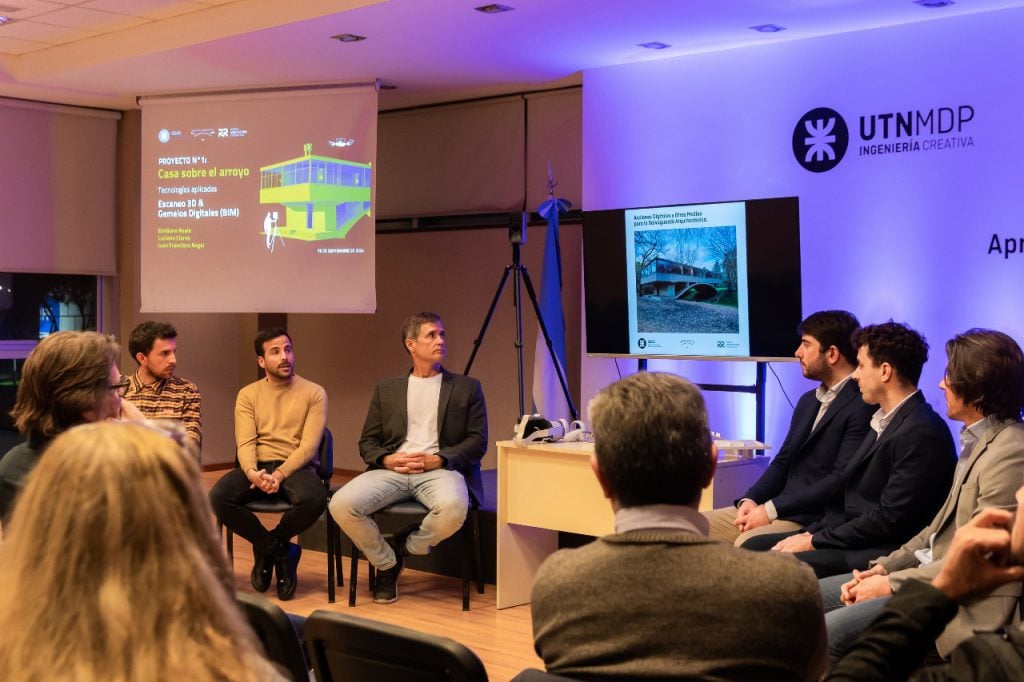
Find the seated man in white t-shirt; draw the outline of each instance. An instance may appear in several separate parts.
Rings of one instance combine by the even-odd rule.
[[[374,591],[374,603],[392,603],[398,599],[397,580],[408,554],[427,554],[431,547],[458,531],[465,519],[471,498],[479,504],[483,496],[479,463],[487,448],[487,415],[481,386],[477,380],[448,372],[441,365],[446,350],[445,331],[439,314],[424,311],[405,320],[402,329],[404,345],[413,361],[410,374],[382,381],[375,388],[359,442],[360,453],[370,468],[338,491],[329,503],[332,516],[378,571]],[[386,541],[369,515],[391,504],[413,498],[431,510],[418,528]]]

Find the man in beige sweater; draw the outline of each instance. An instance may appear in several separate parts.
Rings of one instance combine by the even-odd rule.
[[[315,455],[326,425],[328,396],[322,387],[295,375],[292,341],[284,328],[270,328],[260,332],[255,339],[257,362],[267,376],[239,390],[235,407],[235,434],[239,467],[222,477],[210,492],[210,499],[218,519],[229,529],[252,543],[255,560],[250,579],[255,590],[264,592],[269,588],[272,572],[277,571],[277,596],[283,600],[292,598],[297,585],[296,571],[302,549],[290,539],[312,525],[326,509],[326,493],[316,473]],[[268,495],[279,496],[294,505],[281,516],[277,527],[269,531],[244,504]]]
[[[702,491],[713,479],[717,452],[711,440],[703,398],[692,384],[674,375],[642,372],[613,383],[594,398],[589,409],[595,440],[594,472],[615,513],[616,531],[582,548],[555,552],[540,568],[532,590],[532,611],[535,647],[550,673],[589,679],[817,680],[824,668],[825,646],[823,619],[816,579],[810,569],[791,556],[753,553],[707,537],[709,522],[696,510]]]

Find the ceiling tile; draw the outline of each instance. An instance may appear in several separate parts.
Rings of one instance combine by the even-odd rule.
[[[6,4],[19,7],[17,11],[5,14],[18,20],[32,18],[66,8],[66,5],[61,4],[47,0],[0,0],[0,4]]]
[[[37,21],[55,25],[104,33],[113,32],[134,27],[150,22],[152,20],[119,14],[88,9],[81,7],[68,7],[38,17]]]
[[[152,19],[162,19],[180,15],[208,8],[209,6],[201,3],[182,0],[86,0],[82,8],[110,12]]]
[[[0,34],[4,37],[45,43],[49,45],[59,45],[94,36],[99,33],[41,23],[30,20],[13,22],[0,28]]]
[[[39,42],[0,37],[0,54],[15,55],[19,55],[48,48],[50,45]]]

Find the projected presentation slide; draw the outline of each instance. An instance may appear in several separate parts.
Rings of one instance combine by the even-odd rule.
[[[626,243],[626,271],[633,285],[628,288],[627,300],[630,347],[654,355],[738,356],[750,354],[745,202],[634,209],[625,211]]]
[[[374,204],[377,100],[375,87],[350,88],[143,101],[141,261],[142,310],[151,312],[373,312],[376,307],[375,291]]]

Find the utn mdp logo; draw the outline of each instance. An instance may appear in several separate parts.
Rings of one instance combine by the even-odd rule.
[[[794,129],[792,139],[793,153],[798,163],[808,171],[819,173],[831,170],[843,159],[849,144],[849,132],[846,123],[840,114],[831,108],[820,107],[807,112],[797,123]]]

